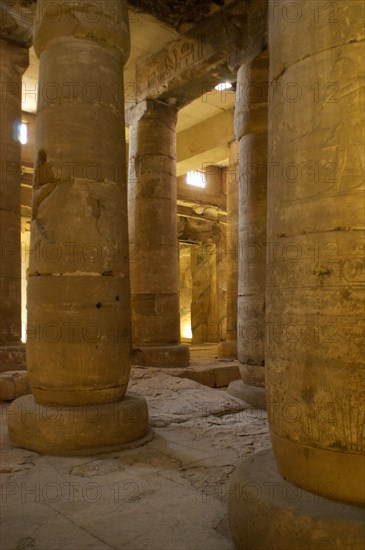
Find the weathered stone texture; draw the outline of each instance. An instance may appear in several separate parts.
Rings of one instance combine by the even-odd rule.
[[[237,308],[238,286],[238,226],[239,204],[239,146],[237,141],[232,141],[230,145],[230,158],[226,173],[227,193],[227,244],[225,254],[226,260],[227,294],[227,317],[226,340],[220,343],[218,351],[220,357],[229,357],[233,358],[237,357]]]
[[[91,454],[124,448],[125,445],[145,437],[148,431],[148,414],[146,402],[141,396],[129,395],[124,399],[130,372],[131,328],[128,243],[127,192],[125,160],[123,90],[123,66],[129,54],[129,34],[126,2],[112,3],[102,0],[98,4],[98,18],[93,24],[84,12],[82,3],[71,4],[61,1],[39,0],[35,25],[35,48],[40,60],[40,99],[37,117],[36,162],[31,227],[31,254],[29,267],[27,365],[33,395],[23,397],[13,403],[9,417],[9,435],[13,444],[43,453],[64,455]],[[56,91],[56,98],[49,90]]]
[[[21,338],[21,266],[20,243],[21,239],[20,204],[21,148],[18,135],[21,118],[21,78],[28,64],[28,48],[0,37],[0,88],[1,92],[0,101],[0,298],[0,348],[6,346],[19,346]],[[19,353],[15,362],[10,368],[22,368],[22,353]],[[6,368],[10,358],[7,353],[0,350],[0,360],[4,359],[4,368]],[[13,354],[12,359],[17,357]]]
[[[238,72],[235,120],[235,132],[240,146],[239,184],[238,293],[238,327],[238,356],[241,366],[241,376],[245,384],[264,387],[263,366],[265,362],[265,319],[266,231],[267,151],[267,102],[268,80],[268,55],[266,50],[253,61],[241,67]],[[257,366],[261,376],[248,377],[245,365]],[[259,90],[260,94],[254,94],[253,90]]]
[[[130,132],[129,185],[129,233],[131,256],[131,278],[133,341],[135,349],[153,346],[180,345],[179,294],[179,252],[177,235],[176,186],[176,130],[177,112],[175,107],[149,100],[137,107]],[[143,349],[143,355],[139,354],[139,360],[147,361],[148,349]],[[151,351],[156,361],[159,355],[156,351]],[[186,360],[188,363],[188,349],[186,348]],[[179,349],[178,356],[183,352]]]
[[[44,454],[62,456],[87,456],[131,448],[150,440],[152,436],[148,426],[148,411],[145,399],[139,395],[132,392],[127,394],[124,399],[117,402],[107,403],[88,408],[84,407],[69,407],[65,406],[52,408],[43,406],[35,401],[33,395],[26,395],[13,402],[9,409],[9,435],[13,444]],[[57,429],[54,428],[57,421]]]
[[[137,93],[137,102],[142,101],[146,98],[160,99],[164,101],[170,100],[180,107],[208,92],[228,74],[227,61],[228,54],[247,30],[245,24],[246,4],[240,0],[234,0],[226,8],[206,19],[199,25],[188,31],[178,39],[170,43],[163,49],[137,64],[136,71]],[[254,40],[262,42],[260,35]]]
[[[31,229],[31,250],[36,252],[30,257],[28,292],[28,366],[33,393],[39,403],[72,405],[114,401],[123,397],[128,382],[131,339],[130,328],[129,279],[125,161],[125,150],[123,136],[124,108],[115,92],[123,90],[122,67],[129,51],[128,28],[124,22],[125,6],[122,2],[118,13],[111,13],[106,2],[101,4],[98,24],[92,25],[77,7],[71,18],[69,3],[56,4],[46,1],[39,3],[35,31],[35,47],[40,59],[40,100],[37,118],[36,161]],[[49,13],[57,8],[57,23],[53,23]],[[66,83],[77,83],[70,92]]]
[[[219,235],[216,246],[216,290],[217,294],[216,305],[216,311],[217,333],[218,341],[225,339],[226,335],[227,319],[227,269],[226,265],[227,259],[226,251],[227,245],[227,226],[224,224],[217,224]]]
[[[202,0],[199,4],[194,0],[169,0],[130,0],[129,4],[135,7],[153,15],[159,19],[179,29],[182,25],[192,23],[196,24],[200,22],[209,15],[212,10],[217,9],[218,6],[223,6],[228,0]]]
[[[131,128],[129,171],[129,232],[131,256],[133,331],[133,340],[139,344],[148,344],[155,343],[174,344],[179,342],[178,259],[178,247],[176,223],[175,126],[177,114],[175,108],[155,102],[147,102],[145,112],[140,119],[135,121]]]
[[[364,90],[360,74],[364,65],[363,31],[364,6],[362,2],[340,0],[333,4],[331,13],[319,2],[319,13],[312,13],[307,2],[298,2],[303,16],[290,23],[280,13],[270,27],[270,43],[273,54],[270,71],[270,90],[273,96],[270,107],[269,161],[276,169],[269,185],[268,241],[271,245],[267,271],[267,320],[270,339],[267,346],[267,378],[272,438],[279,469],[286,479],[308,490],[328,497],[355,503],[365,503],[364,424],[365,420],[364,347],[364,156]],[[289,405],[296,406],[295,418],[287,413]],[[282,2],[282,9],[289,8],[289,2]]]
[[[32,43],[32,27],[34,16],[36,0],[2,0],[0,7],[0,36],[7,40],[19,45],[29,47]]]
[[[16,371],[12,371],[2,372],[0,375],[0,401],[11,401],[17,398],[26,394],[30,393],[30,388],[28,378],[28,373],[24,370]]]
[[[280,476],[277,470],[274,457],[271,449],[266,449],[245,458],[240,464],[230,480],[228,502],[230,523],[236,550],[252,549],[257,550],[282,550],[292,548],[299,550],[335,548],[350,548],[356,550],[363,550],[365,530],[364,521],[364,510],[345,504],[328,500],[317,494],[313,494],[292,485]]]
[[[180,244],[179,278],[180,313],[180,328],[181,338],[187,340],[191,340],[191,316],[192,294],[192,283],[191,260],[191,245]]]
[[[191,257],[192,274],[193,294],[192,292],[193,299],[191,312],[192,324],[192,343],[214,342],[218,342],[217,304],[216,265],[216,248],[214,244],[205,244],[192,246]]]

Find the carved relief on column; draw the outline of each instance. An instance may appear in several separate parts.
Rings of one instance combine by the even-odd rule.
[[[364,6],[362,2],[337,0],[330,15],[326,6],[318,3],[319,12],[313,13],[307,2],[299,2],[302,15],[294,24],[279,14],[270,25],[270,42],[272,54],[270,73],[271,92],[269,161],[274,170],[269,187],[268,228],[267,313],[268,339],[267,352],[267,381],[272,442],[280,473],[292,483],[327,498],[363,505],[365,501],[365,426],[364,269],[364,88],[363,84],[364,52]],[[283,13],[293,3],[283,2]]]
[[[237,310],[238,288],[238,226],[239,204],[238,200],[239,182],[239,146],[237,140],[230,143],[230,157],[228,166],[226,171],[227,193],[227,234],[226,257],[227,289],[227,308],[226,337],[225,341],[220,342],[218,349],[218,353],[220,357],[233,358],[237,358]]]
[[[238,70],[237,81],[235,120],[235,131],[239,144],[239,199],[238,314],[238,355],[241,377],[246,387],[247,393],[245,400],[251,404],[250,391],[255,397],[255,406],[257,406],[257,396],[261,395],[259,407],[264,408],[265,396],[264,392],[265,378],[265,321],[266,243],[267,193],[267,154],[268,80],[269,58],[266,50]]]
[[[124,130],[123,68],[129,54],[129,32],[126,2],[99,2],[98,16],[92,23],[79,3],[66,3],[61,0],[40,0],[37,5],[34,45],[40,60],[39,76],[40,100],[37,116],[36,159],[31,226],[31,254],[29,266],[27,364],[33,394],[15,401],[9,419],[9,435],[14,444],[44,453],[65,455],[98,453],[121,448],[126,444],[146,436],[148,429],[148,412],[145,400],[134,394],[126,394],[130,371],[131,332],[127,199]],[[61,92],[56,101],[44,91],[51,88]],[[133,422],[129,421],[133,408]]]

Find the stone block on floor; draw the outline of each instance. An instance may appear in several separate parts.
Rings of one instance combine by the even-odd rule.
[[[0,401],[11,401],[17,398],[27,394],[31,393],[28,377],[28,372],[23,370],[16,370],[14,371],[7,371],[0,374]]]

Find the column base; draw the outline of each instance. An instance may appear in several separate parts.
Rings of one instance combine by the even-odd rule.
[[[26,370],[26,348],[25,344],[19,343],[20,344],[6,346],[0,345],[0,372],[3,372],[17,370]]]
[[[344,502],[352,505],[365,507],[365,458],[364,454],[340,451],[342,449],[332,450],[306,445],[302,443],[291,441],[276,435],[271,429],[270,433],[272,446],[277,461],[279,473],[289,481],[310,492],[319,492],[327,498]]]
[[[9,371],[0,373],[0,401],[11,401],[24,395],[30,394],[31,392],[29,382],[28,372],[25,370],[21,370],[19,371]]]
[[[218,357],[221,358],[233,359],[237,359],[237,341],[233,341],[227,340],[229,341],[223,341],[219,342],[218,347]]]
[[[187,367],[190,363],[190,351],[188,346],[181,344],[177,344],[175,345],[147,346],[137,346],[133,349],[132,356],[132,364],[137,365],[153,367],[166,368],[170,367],[174,368],[181,367]]]
[[[54,407],[40,405],[36,403],[33,395],[27,395],[13,401],[8,410],[9,440],[16,446],[44,454],[59,456],[86,456],[117,451],[142,445],[152,439],[152,434],[148,424],[148,410],[146,400],[141,396],[132,392],[127,394],[123,400],[115,403],[82,406],[78,407]]]
[[[266,410],[266,403],[265,388],[253,386],[245,384],[242,380],[237,380],[230,383],[227,390],[230,395],[237,397],[242,400],[256,409]]]
[[[279,475],[272,450],[268,449],[248,457],[240,464],[231,478],[228,501],[229,519],[235,545],[238,550],[285,550],[293,548],[297,550],[307,550],[311,548],[318,550],[324,550],[329,548],[359,550],[364,550],[365,530],[365,513],[364,509],[324,499],[316,494],[307,492],[288,483]]]
[[[244,383],[250,386],[254,386],[258,387],[265,388],[265,367],[261,365],[250,365],[239,362],[239,367],[241,378]]]

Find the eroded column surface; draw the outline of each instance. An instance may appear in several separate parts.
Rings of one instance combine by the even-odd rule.
[[[209,342],[214,343],[218,341],[217,304],[217,284],[216,261],[216,246],[212,243],[204,243],[197,245],[193,245],[191,251],[192,291],[191,321],[192,327],[192,343],[196,344]]]
[[[227,303],[226,340],[221,342],[218,347],[218,353],[220,357],[233,358],[237,358],[237,308],[238,286],[238,234],[239,166],[239,146],[237,141],[233,141],[230,145],[230,156],[229,165],[226,173],[227,187],[227,235],[226,258],[227,286]]]
[[[364,282],[364,91],[363,80],[364,58],[364,2],[338,0],[332,4],[331,14],[321,2],[316,13],[311,11],[305,1],[297,2],[302,14],[294,23],[287,20],[294,17],[288,2],[284,2],[279,14],[270,24],[270,49],[272,53],[270,75],[273,98],[270,108],[270,128],[269,161],[276,169],[269,190],[268,219],[268,242],[272,243],[268,264],[267,320],[270,333],[266,354],[268,394],[272,443],[280,473],[289,481],[313,493],[354,504],[365,504],[365,461]]]
[[[217,333],[218,342],[225,341],[226,336],[227,318],[227,253],[226,254],[227,246],[227,225],[218,223],[216,227],[217,232],[216,243],[216,271],[217,293],[216,305]]]
[[[209,319],[210,289],[210,274],[209,255],[207,245],[200,244],[198,245],[192,245],[191,251],[192,294],[191,315],[192,337],[192,343],[197,344],[207,342],[207,334]]]
[[[241,377],[244,384],[244,400],[260,408],[265,408],[265,396],[264,392],[265,380],[265,308],[266,244],[267,190],[267,128],[268,55],[266,51],[238,70],[237,81],[235,120],[235,133],[239,143],[239,229],[238,244],[238,316],[237,327],[238,335],[237,342]]]
[[[130,130],[129,187],[129,234],[131,253],[132,323],[133,329],[133,363],[159,367],[187,366],[189,362],[189,348],[180,344],[179,275],[179,252],[177,235],[176,184],[176,131],[177,111],[175,107],[152,100],[146,100],[135,108]]]
[[[179,279],[180,297],[180,332],[182,341],[191,341],[192,336],[191,323],[192,290],[191,254],[191,245],[180,243],[180,254],[179,271],[180,275]]]
[[[21,145],[19,139],[19,129],[21,122],[21,111],[22,75],[28,65],[28,47],[20,45],[0,36],[0,212],[0,365],[0,371],[13,370],[25,367],[25,347],[21,343],[21,249],[20,192],[21,166]]]
[[[123,66],[129,54],[129,34],[126,2],[99,2],[97,17],[92,18],[82,3],[42,0],[37,5],[34,41],[35,50],[40,60],[39,78],[40,100],[37,114],[36,159],[31,228],[31,249],[29,270],[27,363],[33,395],[15,401],[9,419],[9,433],[13,443],[38,451],[55,454],[82,454],[119,448],[146,435],[148,428],[147,406],[143,398],[126,394],[130,370],[131,330],[128,243],[127,192],[125,169]],[[60,417],[53,416],[53,422],[48,421],[54,410],[64,410]],[[133,414],[126,414],[132,406]]]

